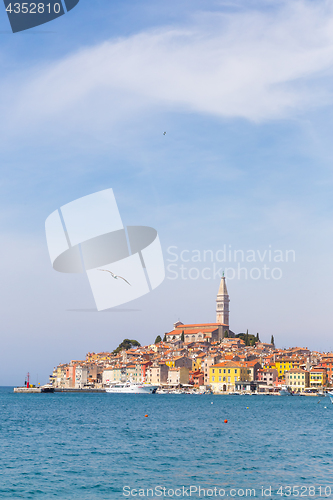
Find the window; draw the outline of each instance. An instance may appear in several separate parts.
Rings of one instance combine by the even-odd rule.
[[[219,377],[219,382],[221,382],[221,377]]]
[[[223,381],[225,382],[226,381],[226,377],[223,377]]]
[[[230,369],[228,369],[228,373],[230,373]]]
[[[230,377],[228,377],[228,383],[230,383]]]
[[[221,369],[219,369],[219,373],[221,373]]]
[[[223,373],[226,373],[226,370],[224,368]]]
[[[237,369],[234,370],[236,375],[237,372]]]
[[[212,373],[215,373],[215,369],[212,369]]]

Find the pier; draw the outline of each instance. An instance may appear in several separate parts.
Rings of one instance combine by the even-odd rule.
[[[15,387],[14,389],[14,393],[40,393],[42,392],[42,388],[40,387]]]

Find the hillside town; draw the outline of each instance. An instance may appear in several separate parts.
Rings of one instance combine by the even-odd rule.
[[[323,353],[310,350],[306,347],[296,347],[285,349],[275,348],[273,335],[270,343],[260,342],[259,333],[255,336],[248,333],[236,334],[229,329],[229,297],[224,275],[222,276],[216,300],[216,323],[187,324],[177,321],[172,330],[164,334],[163,338],[158,334],[153,344],[142,346],[137,341],[126,339],[113,352],[87,353],[85,360],[72,360],[68,363],[58,365],[50,377],[50,384],[56,389],[103,389],[117,382],[132,381],[156,385],[162,390],[170,391],[182,388],[193,391],[211,391],[215,393],[239,393],[243,392],[262,393],[277,393],[284,386],[294,393],[315,393],[332,386],[333,353]]]

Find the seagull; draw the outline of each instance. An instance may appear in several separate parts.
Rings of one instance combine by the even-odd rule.
[[[114,279],[118,279],[118,278],[122,279],[131,286],[131,284],[124,278],[120,276],[116,275],[110,271],[109,270],[99,269],[97,270],[102,271],[110,273]]]
[[[163,135],[166,135],[166,131],[165,132],[164,130]]]

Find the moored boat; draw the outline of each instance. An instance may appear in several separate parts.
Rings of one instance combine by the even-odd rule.
[[[44,393],[54,393],[55,391],[54,387],[48,384],[45,385],[41,387],[41,392]]]
[[[293,395],[290,391],[289,387],[285,386],[287,385],[282,385],[280,390],[279,393],[282,396],[291,396]]]
[[[142,394],[154,394],[159,386],[146,383],[140,383],[127,381],[123,383],[121,382],[111,385],[104,390],[108,393],[121,393]]]

